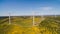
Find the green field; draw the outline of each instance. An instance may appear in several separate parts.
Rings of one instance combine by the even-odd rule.
[[[0,34],[60,34],[60,16],[58,14],[56,17],[53,15],[49,16],[44,16],[43,18],[40,16],[35,16],[34,20],[35,19],[34,21],[35,25],[33,27],[33,17],[31,16],[11,16],[11,20],[10,18],[11,22],[11,24],[9,24],[9,17],[7,16],[0,16]]]

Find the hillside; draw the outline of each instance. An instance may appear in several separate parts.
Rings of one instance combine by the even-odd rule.
[[[35,24],[33,27],[33,21],[32,16],[11,16],[11,24],[9,24],[9,21],[8,16],[6,17],[0,17],[0,34],[60,34],[60,16],[55,17],[53,16],[44,16],[44,19],[41,18],[41,16],[35,16],[35,19],[34,17],[35,20],[34,19]]]

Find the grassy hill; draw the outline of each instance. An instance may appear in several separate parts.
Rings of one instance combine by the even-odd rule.
[[[33,22],[32,16],[11,16],[11,24],[9,24],[9,20],[7,15],[6,17],[0,17],[0,34],[60,34],[60,16],[55,17],[53,16],[44,16],[44,19],[42,20],[41,16],[35,16],[35,18],[33,19],[35,19],[34,22],[35,20],[35,25],[34,27],[32,22]]]

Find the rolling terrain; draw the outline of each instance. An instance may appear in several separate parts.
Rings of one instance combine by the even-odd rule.
[[[11,20],[10,18],[11,22],[11,24],[9,24],[9,17],[7,16],[3,17],[0,17],[0,34],[60,34],[60,16],[55,17],[53,16],[44,16],[43,18],[40,16],[35,16],[34,19],[34,23],[35,25],[33,27],[33,17],[31,16],[11,16]]]

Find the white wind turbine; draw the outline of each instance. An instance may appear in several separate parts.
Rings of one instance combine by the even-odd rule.
[[[9,12],[9,24],[11,24],[11,14]]]
[[[33,19],[32,17],[33,21],[33,26],[35,26],[35,14],[33,10]]]
[[[44,16],[42,12],[41,16],[41,20],[44,20]]]

